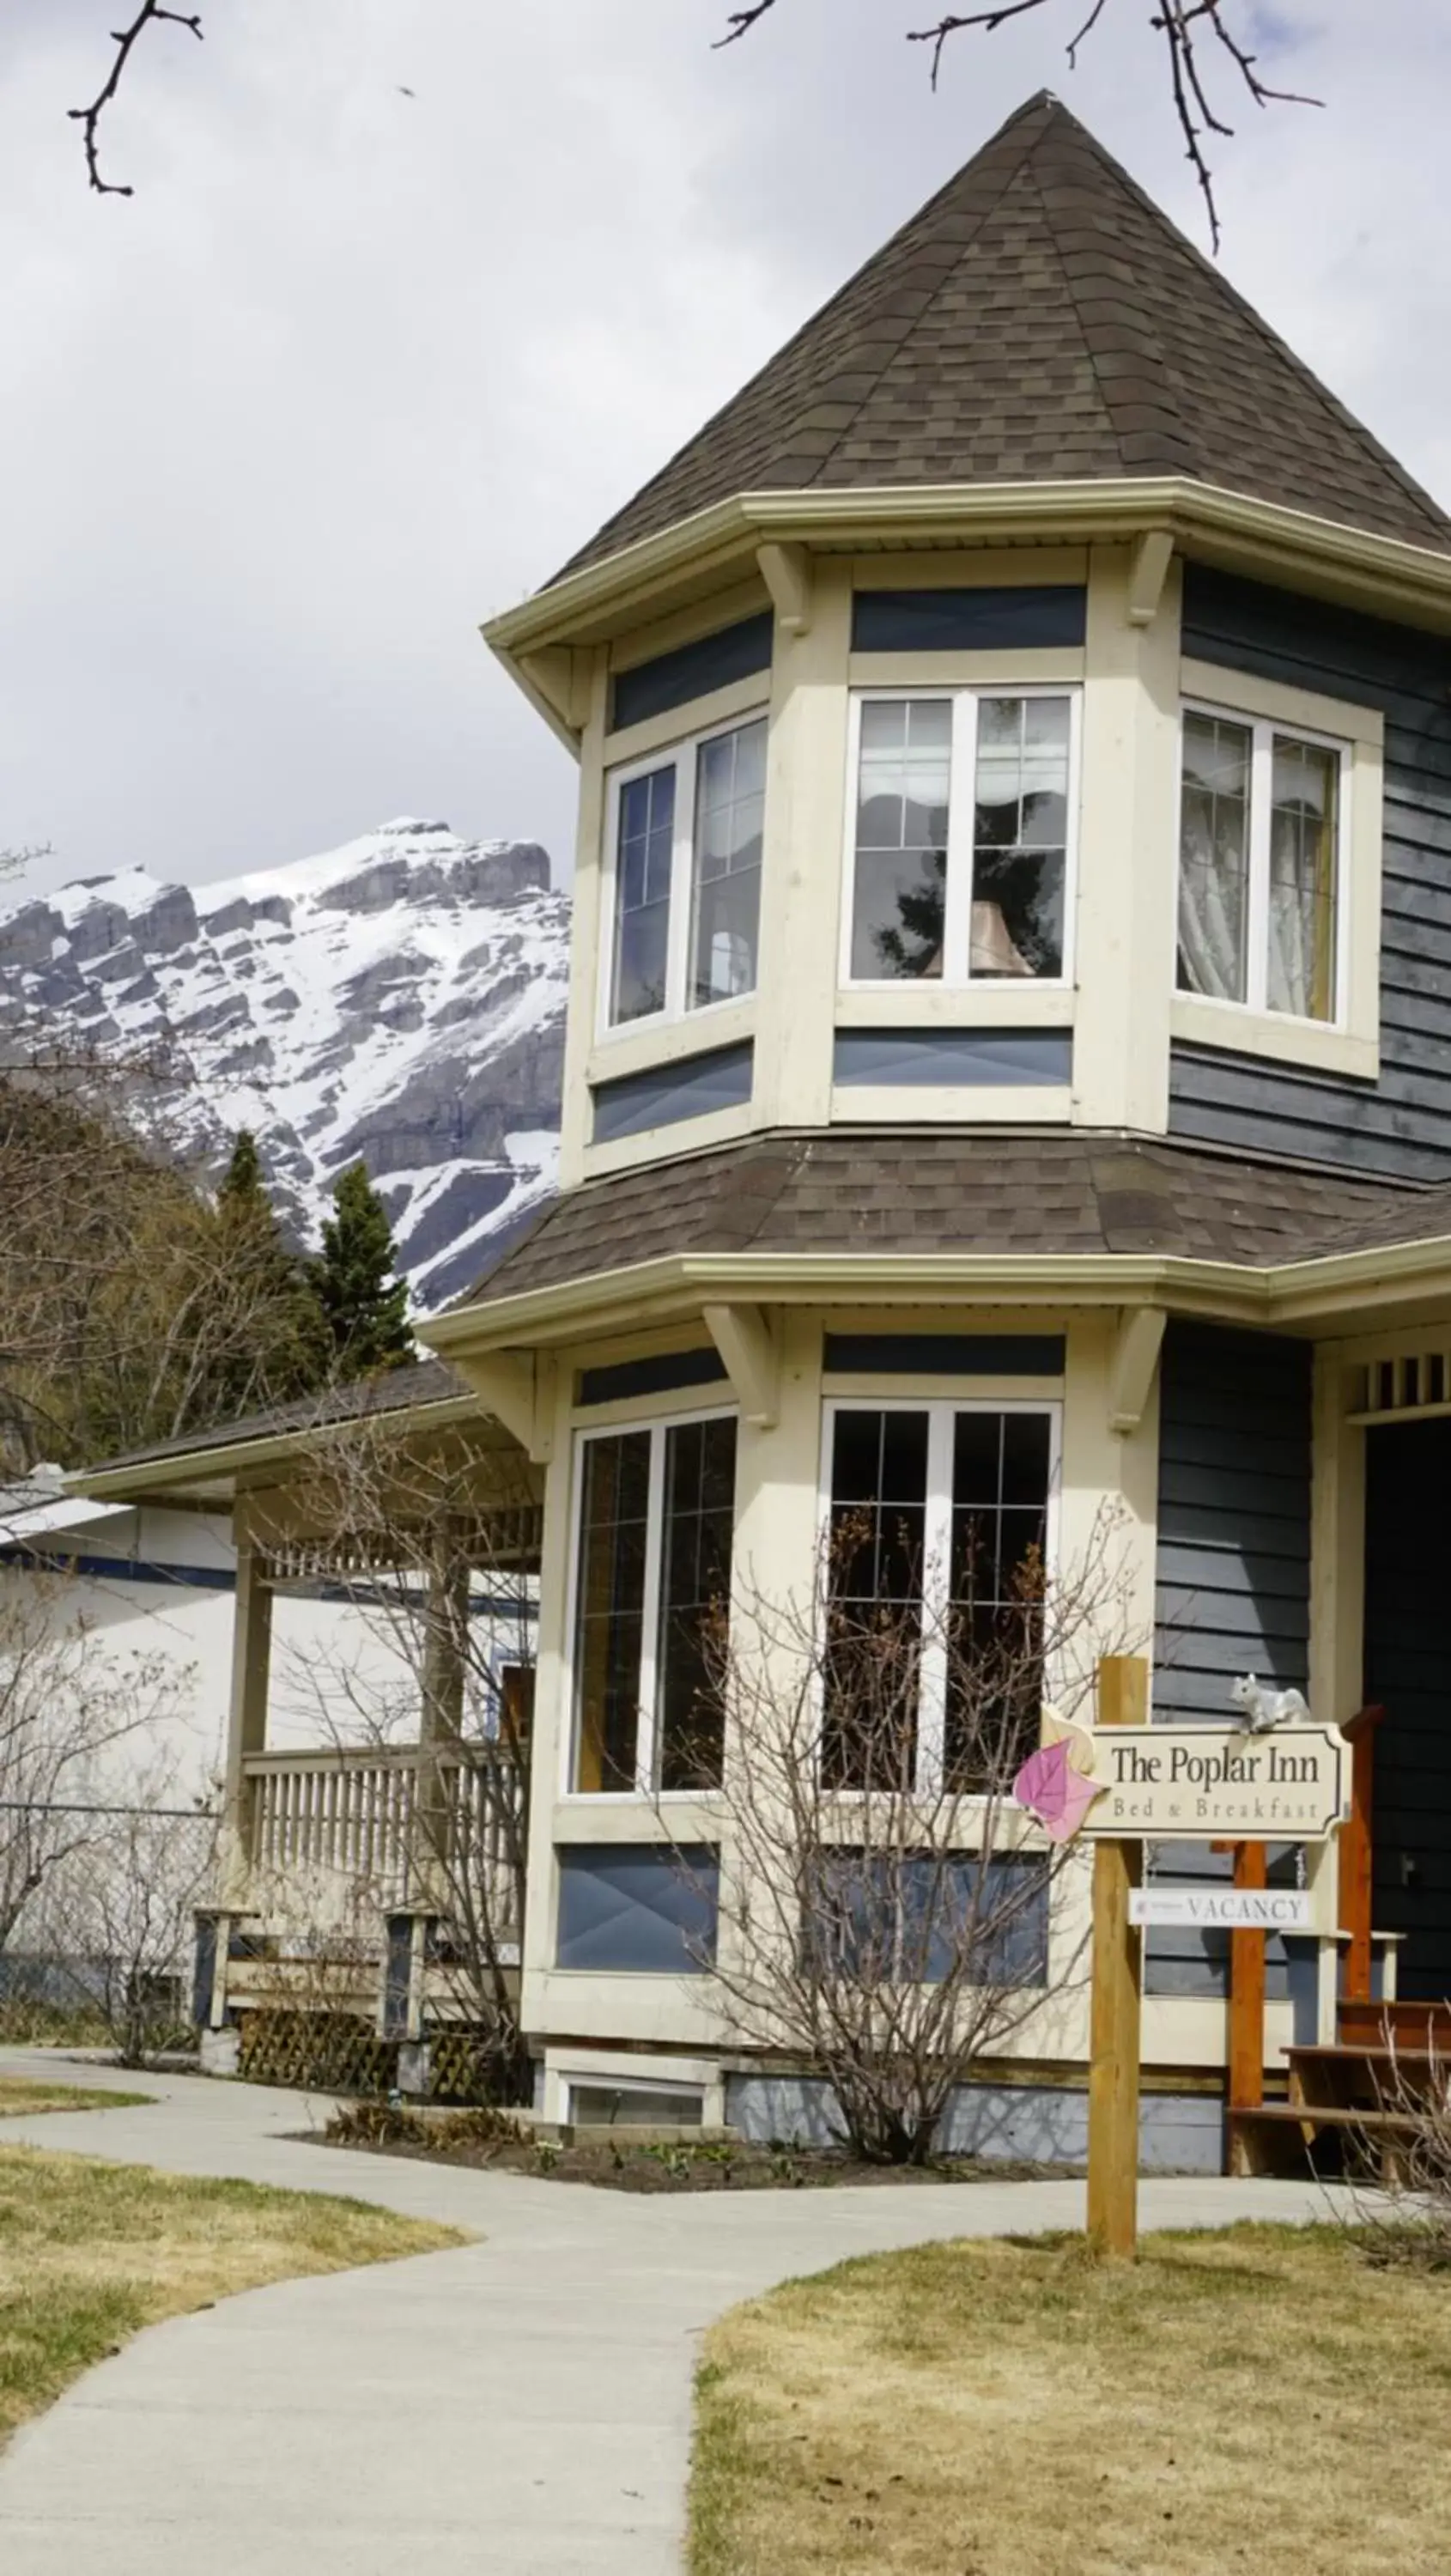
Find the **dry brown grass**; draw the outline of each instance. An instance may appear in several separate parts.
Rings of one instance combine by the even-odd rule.
[[[1375,2271],[1343,2230],[1241,2227],[1215,2234],[1150,2237],[1137,2265],[1094,2265],[1079,2239],[961,2242],[851,2263],[734,2311],[711,2332],[700,2377],[692,2504],[692,2576],[1003,2576],[1217,2576],[1271,2566],[1333,2576],[1443,2576],[1451,2558],[1451,2282]]]
[[[144,2327],[251,2287],[444,2248],[466,2241],[458,2232],[342,2199],[267,2189],[238,2181],[196,2180],[14,2146],[0,2146],[0,2439],[55,2398],[69,2381]]]
[[[57,2111],[78,2111],[140,2106],[156,2098],[143,2092],[73,2086],[41,2079],[0,2076],[0,2117]]]

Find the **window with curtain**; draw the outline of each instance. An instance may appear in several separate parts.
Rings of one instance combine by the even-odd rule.
[[[955,984],[981,979],[1063,977],[1066,971],[1067,919],[1073,832],[1076,700],[1073,692],[957,690],[908,696],[871,694],[858,701],[855,818],[848,971],[851,981],[933,979]]]
[[[1318,1021],[1337,1018],[1338,934],[1345,746],[1288,732],[1271,721],[1188,707],[1183,718],[1177,980],[1180,990],[1262,1011]]]
[[[736,1417],[714,1417],[583,1436],[579,1443],[579,1524],[573,1645],[575,1714],[572,1783],[578,1792],[691,1791],[720,1785],[723,1730],[719,1665],[728,1619],[734,1516]]]
[[[688,741],[612,779],[609,849],[612,919],[606,1023],[616,1027],[652,1017],[672,1017],[753,992],[757,981],[767,722],[765,717]]]
[[[886,1407],[840,1403],[831,1408],[828,1438],[830,1509],[821,1761],[825,1786],[902,1794],[947,1786],[969,1791],[998,1787],[1036,1741],[1041,1692],[1042,1607],[1055,1462],[1056,1408],[937,1403]]]

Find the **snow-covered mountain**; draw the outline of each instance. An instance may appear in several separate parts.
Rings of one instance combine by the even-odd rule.
[[[549,856],[538,844],[466,841],[442,823],[400,819],[323,856],[206,886],[163,885],[143,869],[78,882],[0,914],[0,1015],[115,1048],[169,1050],[188,1078],[164,1085],[166,1134],[176,1148],[214,1170],[240,1127],[254,1130],[279,1196],[302,1231],[315,1235],[329,1185],[342,1166],[363,1155],[388,1204],[402,1264],[420,1304],[434,1309],[469,1285],[498,1239],[554,1184],[565,1006],[568,903],[550,890]]]

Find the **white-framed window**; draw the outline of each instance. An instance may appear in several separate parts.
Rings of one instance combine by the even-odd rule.
[[[1198,701],[1186,701],[1182,710],[1178,876],[1177,986],[1180,991],[1252,1011],[1331,1025],[1344,1019],[1348,944],[1345,923],[1349,876],[1347,857],[1351,744],[1289,724]]]
[[[571,1620],[574,1703],[569,1787],[577,1794],[706,1791],[720,1784],[723,1724],[719,1677],[720,1625],[728,1614],[734,1521],[737,1416],[732,1412],[713,1413],[577,1435],[575,1576]]]
[[[697,736],[611,773],[606,842],[602,1024],[608,1030],[652,1018],[671,1019],[752,993],[757,983],[767,726],[764,713]]]
[[[984,980],[1066,981],[1070,975],[1079,773],[1079,692],[1059,686],[862,691],[853,699],[847,902],[844,908],[843,980],[858,985],[928,978],[953,986]]]
[[[946,1785],[968,1791],[1001,1781],[1036,1742],[1042,1690],[1043,1587],[1055,1553],[1061,1410],[1055,1402],[842,1399],[825,1406],[823,1477],[828,1637],[824,1653],[821,1758],[824,1785],[845,1791],[865,1788],[888,1771],[905,1763],[923,1795]],[[985,1676],[986,1692],[973,1689],[974,1671]]]

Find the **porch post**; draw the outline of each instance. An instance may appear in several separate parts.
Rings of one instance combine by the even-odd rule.
[[[252,1855],[254,1788],[245,1771],[248,1757],[265,1751],[266,1743],[271,1631],[271,1594],[254,1547],[245,1539],[238,1542],[229,1717],[224,1772],[222,1820],[219,1849],[219,1880],[223,1903],[233,1910],[243,1906]]]
[[[412,1868],[415,1903],[437,1912],[444,1897],[450,1848],[450,1794],[446,1755],[458,1752],[463,1736],[467,1661],[465,1624],[469,1614],[470,1569],[466,1550],[455,1527],[446,1523],[440,1532],[429,1575],[420,1694],[419,1755],[415,1792]]]

